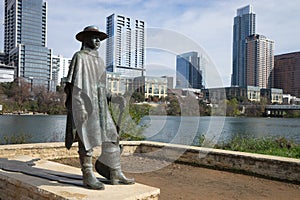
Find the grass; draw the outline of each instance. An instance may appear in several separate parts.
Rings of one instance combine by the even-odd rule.
[[[32,137],[32,135],[23,133],[20,133],[18,134],[4,135],[2,139],[3,139],[4,143],[3,142],[0,144],[23,144],[29,142]]]
[[[259,138],[243,137],[237,136],[232,139],[228,142],[220,145],[216,145],[215,148],[237,151],[254,153],[270,155],[287,157],[294,158],[300,158],[300,145],[294,142],[283,137],[277,138]]]

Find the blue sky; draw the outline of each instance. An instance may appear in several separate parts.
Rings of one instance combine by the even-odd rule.
[[[48,0],[48,37],[47,46],[53,50],[54,54],[60,54],[66,57],[70,57],[80,48],[80,44],[74,39],[74,35],[88,25],[95,24],[105,31],[105,27],[106,17],[112,13],[121,14],[137,19],[144,20],[147,28],[157,28],[173,35],[172,39],[166,38],[173,46],[162,46],[154,43],[154,47],[161,47],[166,50],[166,53],[158,53],[154,51],[149,51],[146,58],[146,65],[147,75],[172,75],[175,71],[175,61],[174,54],[179,52],[172,49],[178,46],[186,46],[181,50],[191,50],[200,49],[208,55],[214,65],[210,65],[206,71],[206,76],[208,87],[225,86],[229,86],[232,67],[232,31],[233,19],[236,14],[236,9],[249,4],[253,5],[257,23],[256,32],[265,36],[275,41],[275,54],[287,53],[300,50],[300,28],[299,24],[300,18],[300,1],[264,0],[254,0],[250,1],[242,0],[187,0],[183,1],[171,0],[108,0]],[[0,49],[3,49],[3,26],[1,26]],[[1,4],[1,23],[3,23],[3,0]],[[177,40],[183,38],[187,39],[187,44]]]

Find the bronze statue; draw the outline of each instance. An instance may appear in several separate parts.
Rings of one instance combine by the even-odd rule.
[[[101,32],[96,26],[89,26],[76,35],[76,39],[82,43],[81,50],[75,53],[70,64],[68,74],[66,81],[65,91],[67,95],[66,104],[68,112],[65,144],[69,150],[74,142],[78,141],[79,150],[78,150],[83,176],[83,183],[85,187],[95,189],[104,189],[104,185],[95,176],[93,170],[92,158],[93,148],[101,144],[102,152],[96,163],[96,171],[106,178],[110,180],[111,184],[134,184],[134,179],[127,179],[121,170],[120,159],[120,155],[119,138],[116,127],[113,121],[110,113],[108,109],[108,93],[106,90],[106,69],[103,61],[98,54],[98,50],[101,41],[107,38],[107,34]]]

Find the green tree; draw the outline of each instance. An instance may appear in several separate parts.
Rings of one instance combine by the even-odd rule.
[[[132,94],[130,100],[131,103],[140,102],[144,102],[145,101],[145,97],[143,93],[136,91],[133,93]]]
[[[0,86],[0,92],[3,98],[9,98],[13,96],[13,91],[12,89],[16,83],[14,82],[4,82],[6,83],[1,83]]]
[[[116,125],[120,127],[119,131],[120,139],[123,140],[142,140],[145,138],[142,133],[145,127],[146,126],[140,126],[139,124],[143,117],[147,115],[149,115],[149,110],[151,106],[144,104],[142,105],[130,104],[124,108],[124,111],[120,115],[120,110],[118,104],[112,103],[110,105],[110,110],[114,121]],[[118,119],[121,117],[121,120]]]
[[[172,96],[174,97],[170,97],[169,102],[167,105],[167,115],[174,115],[172,116],[180,115],[181,113],[180,103],[179,102],[177,98],[175,97],[177,96]]]
[[[129,107],[129,113],[131,117],[137,125],[138,124],[139,124],[142,118],[145,116],[149,115],[149,110],[150,112],[151,106],[148,104],[144,104],[140,105],[134,104],[130,104]]]
[[[0,102],[3,106],[3,111],[5,112],[26,111],[39,112],[51,114],[65,114],[66,110],[64,105],[65,99],[65,95],[62,87],[58,87],[58,91],[54,92],[48,91],[45,87],[40,85],[31,87],[33,86],[25,80],[20,78],[15,80],[14,82],[8,83],[0,83]]]
[[[229,116],[235,116],[240,115],[239,108],[238,110],[239,106],[239,103],[237,99],[236,98],[232,98],[232,99],[226,101],[227,104],[226,109],[226,115]]]
[[[207,105],[208,104],[202,101],[199,101],[199,111],[201,116],[210,116],[211,114],[211,107]]]

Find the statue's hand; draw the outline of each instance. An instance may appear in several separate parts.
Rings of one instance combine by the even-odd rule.
[[[81,121],[83,122],[87,120],[88,119],[88,115],[87,111],[84,110],[81,115]]]

